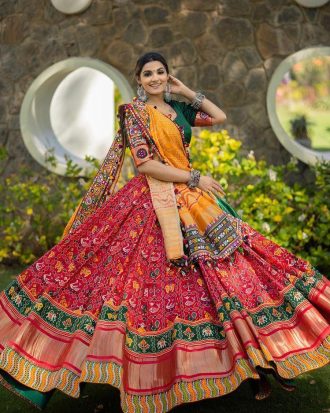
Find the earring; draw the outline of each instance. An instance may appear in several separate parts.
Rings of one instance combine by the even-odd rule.
[[[145,90],[142,85],[139,85],[137,89],[137,93],[139,100],[143,101],[144,102],[148,101],[147,100],[147,95]]]
[[[170,102],[172,99],[171,94],[170,85],[171,84],[167,83],[165,89],[164,98],[166,102]]]

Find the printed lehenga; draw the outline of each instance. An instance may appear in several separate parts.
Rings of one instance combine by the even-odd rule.
[[[2,384],[40,407],[54,388],[74,397],[79,397],[81,383],[107,383],[120,389],[121,405],[124,412],[165,412],[179,404],[227,394],[237,388],[243,380],[260,378],[260,368],[271,369],[280,378],[289,379],[327,364],[329,360],[329,346],[330,290],[329,281],[308,263],[263,236],[244,222],[224,199],[217,198],[199,189],[190,189],[184,184],[162,182],[142,174],[136,176],[115,193],[115,188],[122,164],[126,143],[130,147],[136,166],[154,157],[168,164],[188,170],[191,166],[183,127],[151,107],[135,99],[132,103],[120,106],[120,129],[97,175],[69,223],[61,241],[17,277],[0,295],[0,344],[1,348],[0,369]],[[206,114],[189,111],[191,125],[207,125],[209,120]],[[181,117],[189,105],[177,103],[176,111]]]

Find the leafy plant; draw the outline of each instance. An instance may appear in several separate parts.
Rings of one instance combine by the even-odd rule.
[[[287,182],[290,175],[297,171],[297,160],[293,157],[287,165],[270,166],[263,160],[256,160],[252,151],[247,155],[241,155],[240,150],[241,143],[231,138],[226,131],[214,132],[204,129],[194,140],[191,151],[194,167],[201,170],[203,174],[209,174],[220,182],[227,191],[226,198],[236,209],[243,219],[259,232],[296,254],[309,261],[325,273],[330,270],[330,235],[329,230],[330,208],[329,194],[330,186],[330,163],[320,163],[313,167],[315,175],[315,183],[310,188],[296,181],[292,186]]]

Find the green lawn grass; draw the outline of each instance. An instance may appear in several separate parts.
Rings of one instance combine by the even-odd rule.
[[[297,378],[297,388],[295,392],[289,393],[282,390],[274,380],[272,380],[273,388],[272,395],[266,400],[257,402],[253,399],[249,384],[245,382],[235,391],[225,396],[180,406],[172,410],[173,413],[226,413],[230,412],[241,413],[326,413],[330,413],[330,365],[323,368],[303,375]],[[45,410],[46,413],[121,413],[119,391],[108,385],[86,384],[79,399],[69,397],[58,391],[51,399]],[[38,411],[5,389],[0,386],[0,413],[35,413]],[[22,268],[0,268],[0,290],[6,286],[16,274],[21,272]]]

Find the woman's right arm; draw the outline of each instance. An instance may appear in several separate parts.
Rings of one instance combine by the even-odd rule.
[[[153,159],[145,162],[138,166],[137,168],[140,173],[148,175],[156,179],[164,181],[173,182],[187,183],[190,179],[190,172],[185,170],[180,169],[169,165],[166,165],[159,161]]]

